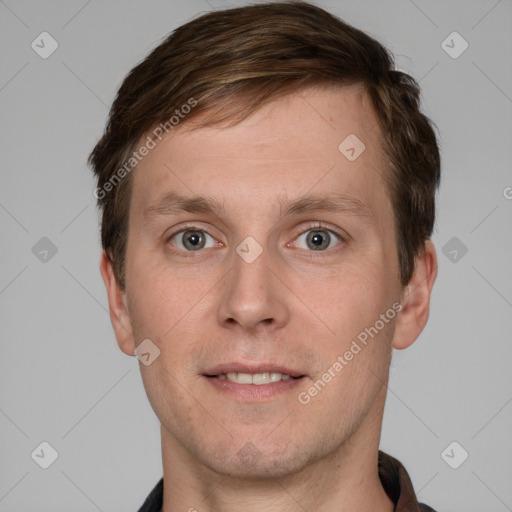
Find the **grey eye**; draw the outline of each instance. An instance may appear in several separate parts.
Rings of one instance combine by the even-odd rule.
[[[305,246],[298,243],[297,247],[311,250],[320,251],[327,249],[332,247],[331,243],[341,239],[335,233],[329,230],[323,229],[313,229],[315,230],[310,230],[300,235],[297,239],[297,241],[303,240],[305,242]]]
[[[197,251],[206,247],[207,240],[208,236],[213,242],[213,238],[203,230],[185,230],[175,234],[172,238],[171,243],[177,247],[182,250],[189,251]],[[213,247],[213,244],[208,247]]]

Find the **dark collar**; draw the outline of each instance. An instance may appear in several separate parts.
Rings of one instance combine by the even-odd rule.
[[[411,480],[404,466],[398,460],[379,450],[378,459],[378,465],[379,477],[384,488],[388,496],[395,505],[395,512],[435,512],[432,508],[427,505],[418,502],[414,490]],[[160,512],[158,508],[157,512]]]
[[[395,504],[395,512],[436,512],[427,505],[418,502],[409,476],[403,465],[396,459],[379,450],[378,459],[378,466],[379,476],[383,486],[388,496]],[[153,489],[138,512],[160,512],[163,505],[163,477]]]

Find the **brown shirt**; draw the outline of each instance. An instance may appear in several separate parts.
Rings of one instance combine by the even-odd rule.
[[[379,477],[386,492],[389,497],[395,504],[395,512],[436,512],[432,508],[427,505],[418,502],[409,476],[403,465],[396,459],[379,450],[378,465]],[[163,477],[151,492],[138,512],[161,512],[163,504]]]

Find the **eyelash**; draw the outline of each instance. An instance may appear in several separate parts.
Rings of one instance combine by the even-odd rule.
[[[319,230],[326,231],[338,238],[339,242],[336,246],[329,249],[318,251],[310,250],[306,250],[307,252],[316,253],[324,253],[330,251],[336,250],[336,247],[341,243],[345,242],[345,237],[340,234],[321,221],[318,221],[308,226],[308,228],[300,233],[295,237],[294,241],[301,236],[311,231],[315,231]],[[186,225],[176,232],[167,237],[167,242],[171,242],[173,238],[188,231],[199,231],[205,233],[209,236],[214,239],[207,231],[192,224],[190,225]],[[173,248],[172,251],[181,255],[186,254],[191,255],[197,252],[202,252],[202,250],[194,251],[185,251],[177,248]]]
[[[307,250],[307,252],[312,253],[323,253],[336,250],[339,244],[345,242],[345,237],[336,231],[331,228],[326,224],[320,221],[316,221],[318,222],[313,223],[305,230],[300,233],[295,239],[295,240],[310,231],[325,231],[334,235],[338,239],[339,243],[335,246],[328,249],[322,250],[321,251]]]

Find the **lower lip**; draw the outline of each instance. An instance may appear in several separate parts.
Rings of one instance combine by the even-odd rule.
[[[209,384],[219,391],[230,395],[236,399],[251,401],[257,401],[271,399],[283,394],[297,389],[301,384],[304,379],[304,377],[279,381],[261,385],[247,384],[239,384],[225,379],[221,380],[214,377],[203,376]]]

